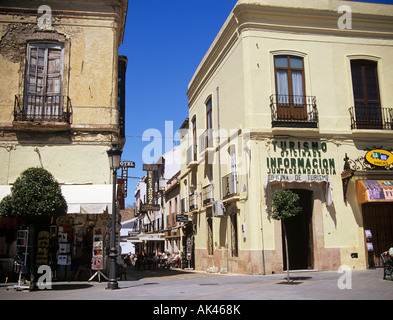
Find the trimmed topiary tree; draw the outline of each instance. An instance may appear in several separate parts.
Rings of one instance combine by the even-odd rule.
[[[284,220],[295,216],[302,211],[302,207],[298,205],[300,198],[297,194],[289,190],[282,189],[275,192],[272,197],[272,210],[271,215],[272,219],[282,221],[283,231],[284,229],[285,247],[286,252],[287,274],[287,279],[288,283],[290,282],[289,273],[289,259],[288,250],[287,235]]]
[[[0,203],[0,216],[15,217],[23,218],[24,222],[29,226],[31,239],[35,239],[35,234],[36,226],[44,219],[62,216],[67,213],[67,204],[61,192],[61,188],[51,173],[43,168],[29,168],[21,173],[20,177],[17,179],[11,189],[11,195],[6,196]],[[31,274],[30,290],[35,289],[37,275],[35,259],[36,255],[36,245],[31,247],[30,258],[30,276]]]

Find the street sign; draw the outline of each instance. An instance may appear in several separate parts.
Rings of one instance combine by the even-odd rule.
[[[178,214],[177,216],[176,214],[176,221],[179,222],[188,222],[188,215],[182,215]]]
[[[120,167],[125,168],[135,168],[135,162],[133,161],[121,161],[120,163]]]
[[[159,165],[157,164],[143,164],[143,170],[146,171],[158,171],[159,167]]]
[[[160,205],[152,204],[141,204],[140,210],[143,211],[159,211],[160,209]]]

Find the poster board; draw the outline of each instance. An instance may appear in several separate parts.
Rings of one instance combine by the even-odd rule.
[[[94,228],[93,239],[93,243],[92,262],[91,269],[94,270],[103,270],[104,268],[104,237],[104,227],[96,227]]]

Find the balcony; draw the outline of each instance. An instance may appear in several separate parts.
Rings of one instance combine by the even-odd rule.
[[[202,197],[203,205],[206,206],[210,204],[214,201],[214,192],[213,183],[211,183],[204,187],[203,186],[202,193]]]
[[[222,178],[223,196],[223,200],[226,202],[230,202],[238,200],[239,196],[238,191],[238,179],[237,174],[236,172],[232,172]]]
[[[189,211],[186,210],[186,204],[185,206],[186,199],[184,198],[182,198],[180,203],[181,205],[180,211],[182,215],[183,214]]]
[[[194,192],[189,195],[189,207],[190,211],[196,210],[198,209],[197,200],[197,192]]]
[[[316,105],[316,97],[312,96],[277,95],[272,95],[270,98],[270,105],[272,117],[272,127],[307,128],[318,128],[318,113]]]
[[[191,145],[187,150],[187,168],[189,169],[197,165],[197,146],[195,145]]]
[[[200,148],[200,153],[210,151],[213,149],[213,130],[211,129],[207,129],[201,134],[199,138]]]
[[[361,106],[350,107],[349,111],[351,119],[351,129],[382,130],[393,130],[393,108],[383,108],[379,105],[369,106],[371,105],[366,106]]]
[[[16,95],[14,103],[14,122],[48,122],[55,123],[53,122],[70,124],[72,112],[71,100],[68,96],[58,95],[46,95],[29,94],[25,95]]]

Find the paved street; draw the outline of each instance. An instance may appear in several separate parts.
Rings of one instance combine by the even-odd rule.
[[[7,289],[11,284],[0,284],[0,300],[126,300],[200,300],[245,300],[361,300],[365,299],[378,300],[393,300],[393,281],[382,279],[383,269],[353,271],[349,273],[327,272],[303,272],[291,273],[292,283],[286,284],[286,274],[265,275],[227,275],[175,270],[135,271],[131,266],[128,270],[127,279],[119,281],[119,290],[106,290],[107,283],[104,281],[100,283],[93,281],[89,283],[84,281],[54,283],[51,290],[43,290],[32,292]]]

